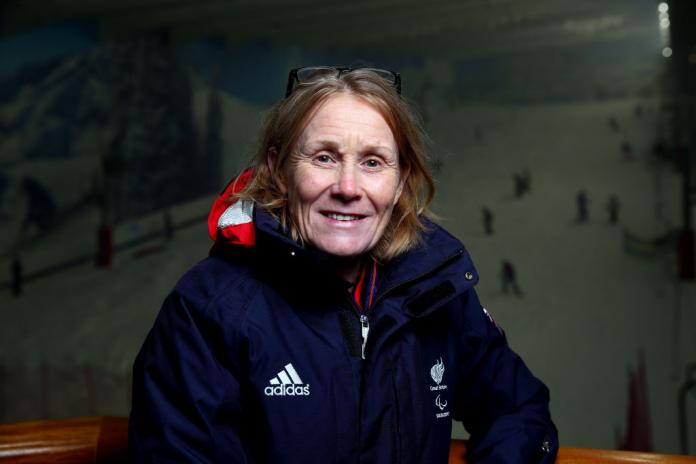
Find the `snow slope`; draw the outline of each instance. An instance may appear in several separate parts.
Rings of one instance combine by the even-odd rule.
[[[637,101],[623,101],[509,108],[466,108],[452,113],[431,111],[442,118],[432,122],[434,140],[438,140],[443,162],[437,208],[446,226],[466,242],[482,275],[479,291],[483,302],[506,330],[511,344],[552,390],[552,410],[564,443],[581,446],[615,447],[615,427],[624,427],[627,402],[627,369],[637,364],[639,350],[645,351],[655,447],[660,450],[677,452],[676,395],[684,362],[693,361],[696,346],[689,329],[693,326],[696,297],[693,284],[683,287],[682,320],[687,323],[675,328],[675,264],[673,254],[650,260],[627,255],[622,251],[621,226],[647,236],[665,231],[665,222],[678,223],[679,180],[666,166],[653,166],[647,161],[655,131],[657,102],[647,102],[652,111],[639,120],[632,114]],[[501,259],[509,259],[516,263],[524,298],[501,295],[498,277]],[[521,200],[513,197],[512,174],[529,167],[532,177],[532,192]],[[575,224],[575,194],[583,187],[590,197],[590,223]],[[618,194],[622,204],[620,227],[609,227],[605,206],[610,193]],[[484,236],[480,209],[485,203],[496,214],[494,237]],[[463,142],[450,134],[469,135],[476,126],[483,127],[484,143]],[[619,148],[624,139],[630,141],[636,154],[634,162],[623,161]],[[621,134],[610,131],[606,121],[611,114],[618,118],[624,128]],[[655,215],[657,202],[664,203],[662,217]],[[674,339],[681,339],[681,346],[675,348]]]

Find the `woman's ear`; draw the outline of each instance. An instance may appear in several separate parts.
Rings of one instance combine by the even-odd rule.
[[[274,180],[280,191],[284,194],[287,192],[287,186],[281,169],[279,169],[278,162],[278,152],[276,147],[270,147],[267,151],[267,158],[266,156],[267,167],[269,171],[271,176]]]

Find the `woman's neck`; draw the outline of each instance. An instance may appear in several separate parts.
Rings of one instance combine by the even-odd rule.
[[[357,257],[337,257],[333,260],[337,274],[346,281],[354,285],[357,280],[365,258],[362,255]]]

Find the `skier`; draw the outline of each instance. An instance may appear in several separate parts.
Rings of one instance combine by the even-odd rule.
[[[584,223],[588,221],[588,199],[586,194],[584,190],[580,190],[576,196],[577,211],[578,215],[577,218],[577,222]]]
[[[607,206],[609,217],[609,221],[610,225],[616,225],[618,221],[619,210],[620,206],[619,200],[615,194],[611,194],[608,201]]]
[[[517,282],[516,277],[516,272],[514,267],[509,260],[503,260],[502,263],[501,277],[502,285],[502,293],[507,294],[510,286],[516,296],[521,296],[522,292]]]
[[[610,116],[608,120],[608,124],[610,128],[613,132],[618,132],[620,129],[619,124],[615,117],[614,116]]]
[[[488,207],[484,206],[482,209],[483,221],[484,228],[486,235],[493,235],[493,228],[492,224],[493,220],[493,213]]]
[[[21,296],[23,289],[23,281],[24,283],[22,264],[19,256],[15,256],[12,262],[11,269],[12,281],[12,294],[15,298]]]
[[[518,173],[513,173],[515,197],[520,199],[523,195],[525,191],[525,184],[524,180],[523,175],[522,175]]]
[[[522,190],[523,193],[529,193],[531,190],[531,175],[529,170],[525,169],[521,174]]]

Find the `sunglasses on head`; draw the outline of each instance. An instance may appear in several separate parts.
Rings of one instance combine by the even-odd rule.
[[[311,67],[303,67],[292,69],[289,74],[287,87],[285,96],[288,97],[298,85],[326,77],[334,77],[338,78],[343,75],[358,70],[368,71],[375,74],[389,82],[394,87],[398,94],[401,94],[401,78],[398,72],[378,68],[364,67],[345,67],[323,66],[313,66]]]

